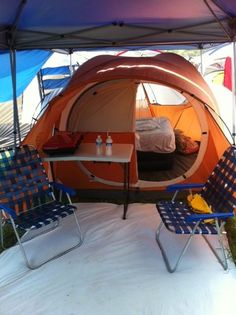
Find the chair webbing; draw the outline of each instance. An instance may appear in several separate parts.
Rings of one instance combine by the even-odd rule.
[[[236,146],[231,146],[226,150],[214,169],[212,173],[209,177],[205,185],[202,190],[201,194],[208,204],[212,206],[214,212],[232,212],[236,206]]]
[[[13,209],[18,214],[27,210],[36,204],[47,201],[44,196],[51,191],[46,173],[41,160],[37,152],[33,147],[24,146],[15,149],[11,149],[0,151],[0,203],[4,204]]]
[[[167,229],[177,234],[191,234],[195,226],[196,222],[187,222],[187,217],[191,215],[195,214],[187,204],[183,202],[179,201],[171,202],[173,201],[161,201],[157,203],[157,209],[161,217],[163,222]],[[203,222],[199,224],[195,234],[217,234],[217,230],[215,224],[205,223]]]
[[[62,218],[72,214],[76,208],[76,207],[70,204],[63,204],[59,202],[54,200],[54,201],[41,205],[37,207],[26,212],[21,213],[15,220],[15,223],[17,227],[27,230],[33,228],[37,229],[52,223]]]

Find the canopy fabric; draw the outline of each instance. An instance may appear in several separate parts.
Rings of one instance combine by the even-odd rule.
[[[20,51],[16,53],[16,74],[17,72],[16,81],[16,97],[20,96],[31,81],[35,76],[42,66],[52,53],[50,51],[36,50],[30,51]],[[12,100],[13,98],[12,78],[10,62],[10,53],[8,52],[0,55],[0,87],[1,85],[0,94],[0,102],[6,102]]]
[[[189,0],[168,1],[164,0],[102,0],[98,1],[94,0],[89,1],[79,0],[50,0],[46,1],[36,0],[11,0],[10,5],[8,0],[2,0],[0,4],[0,51],[12,48],[19,49],[37,49],[66,48],[70,50],[75,49],[114,47],[136,47],[158,45],[192,45],[201,46],[210,43],[220,43],[234,41],[236,34],[236,0],[197,0],[189,2]]]

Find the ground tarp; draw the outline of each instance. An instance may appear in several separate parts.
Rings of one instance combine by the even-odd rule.
[[[235,314],[236,304],[235,298],[236,276],[236,268],[229,260],[230,268],[228,272],[224,271],[204,242],[200,235],[196,237],[184,257],[179,269],[175,274],[169,274],[166,270],[160,252],[155,240],[155,230],[160,220],[154,204],[129,204],[128,219],[122,221],[123,206],[106,203],[80,203],[78,214],[84,234],[84,244],[78,248],[58,259],[46,264],[39,269],[31,271],[26,268],[18,248],[14,247],[1,254],[0,259],[0,315],[32,314],[37,315],[129,315],[184,315],[188,314],[197,315],[219,315],[224,314],[231,315]],[[70,218],[63,227],[64,233],[48,242],[46,249],[41,246],[41,240],[34,240],[35,244],[34,250],[38,260],[55,250],[57,246],[63,247],[66,242],[73,242],[74,238]],[[185,236],[176,236],[172,233],[164,235],[173,256],[180,247]]]

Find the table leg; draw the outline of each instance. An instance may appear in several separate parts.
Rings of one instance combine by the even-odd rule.
[[[127,211],[128,211],[129,197],[129,190],[130,174],[130,163],[124,163],[123,168],[124,166],[124,208],[123,219],[126,219]]]
[[[51,181],[54,182],[55,181],[54,166],[53,162],[51,160],[49,163],[50,172],[48,173],[51,173]]]

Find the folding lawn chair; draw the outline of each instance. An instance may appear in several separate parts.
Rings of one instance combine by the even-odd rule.
[[[3,222],[11,223],[27,266],[31,269],[38,268],[43,264],[64,254],[65,253],[82,244],[82,235],[78,220],[75,212],[76,207],[72,205],[70,196],[75,193],[72,189],[64,187],[64,185],[57,183],[49,183],[42,161],[36,149],[29,146],[24,146],[14,149],[4,150],[0,151],[0,212],[1,244],[4,249]],[[76,225],[78,232],[78,240],[77,244],[55,255],[51,258],[38,265],[33,266],[27,257],[25,246],[23,246],[24,238],[28,237],[37,231],[37,235],[48,232],[55,228],[59,225],[61,219],[66,217],[71,214],[74,215]],[[64,203],[56,200],[53,189],[61,191],[65,193],[68,199],[68,203]],[[20,237],[22,231],[24,235]]]
[[[195,234],[201,234],[224,269],[227,270],[228,266],[225,248],[223,243],[222,234],[227,218],[234,216],[234,211],[236,207],[236,146],[231,146],[226,150],[209,177],[205,184],[188,184],[172,185],[168,187],[168,191],[176,191],[171,201],[159,201],[156,206],[162,220],[157,230],[156,236],[156,240],[159,246],[168,271],[173,272],[176,270],[192,239]],[[168,230],[177,234],[188,234],[189,236],[175,263],[171,265],[165,249],[160,240],[161,231],[164,225]],[[200,194],[212,209],[212,213],[208,214],[196,214],[188,203],[175,200],[178,191],[185,189],[193,189],[195,188],[202,188]],[[209,234],[217,236],[222,256],[217,251],[207,237]],[[214,223],[205,222],[208,219],[214,219]]]

